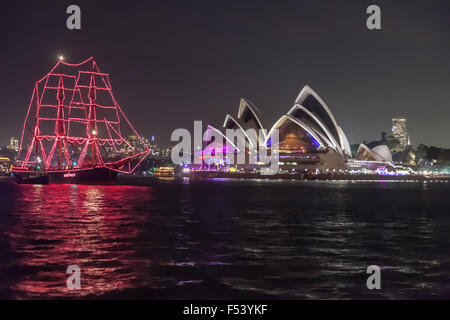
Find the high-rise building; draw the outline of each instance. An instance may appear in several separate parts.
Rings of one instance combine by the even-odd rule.
[[[152,136],[150,141],[148,141],[148,145],[151,150],[151,155],[157,157],[161,156],[161,151],[158,145],[155,140],[155,136]]]
[[[19,142],[17,138],[13,137],[11,137],[10,140],[10,144],[9,148],[16,151],[16,153],[19,149]]]
[[[392,119],[392,133],[395,138],[399,141],[398,151],[404,151],[408,143],[407,122],[406,118],[401,117],[397,117]]]

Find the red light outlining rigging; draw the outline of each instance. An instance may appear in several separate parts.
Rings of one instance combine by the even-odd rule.
[[[60,60],[45,77],[36,82],[33,91],[23,127],[18,156],[17,164],[12,170],[19,172],[35,172],[40,169],[49,172],[56,172],[60,171],[71,172],[96,167],[105,167],[118,172],[127,173],[132,173],[150,152],[149,148],[128,120],[114,97],[110,83],[109,74],[100,71],[93,57],[80,63],[72,64]],[[141,147],[138,151],[122,136],[123,128],[136,137]]]

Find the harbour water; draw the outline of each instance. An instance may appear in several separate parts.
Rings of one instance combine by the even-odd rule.
[[[321,181],[212,180],[189,183],[166,182],[157,184],[140,179],[118,182],[127,185],[105,186],[61,185],[18,185],[11,182],[0,182],[0,298],[9,299],[68,298],[209,299],[219,298],[336,299],[450,298],[450,183],[443,182]],[[368,290],[366,285],[368,265],[379,265],[381,269],[381,290]],[[69,290],[66,286],[68,265],[78,265],[81,270],[81,290]]]

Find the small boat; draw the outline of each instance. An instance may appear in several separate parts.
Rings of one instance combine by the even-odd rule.
[[[175,177],[174,168],[172,167],[160,167],[155,171],[154,176],[160,178],[173,178]]]

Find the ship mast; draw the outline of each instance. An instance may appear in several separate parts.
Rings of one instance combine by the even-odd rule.
[[[65,94],[64,90],[63,77],[60,77],[58,86],[57,95],[58,104],[57,113],[57,118],[55,126],[55,133],[57,137],[58,143],[58,153],[59,151],[58,160],[58,168],[61,169],[62,167],[62,148],[63,140],[65,135],[64,116],[64,104]]]
[[[89,107],[89,114],[88,135],[91,141],[91,161],[92,167],[95,167],[95,141],[97,134],[97,130],[96,111],[95,107],[96,99],[95,74],[91,74],[90,80],[89,91],[88,97],[90,102]],[[94,62],[93,64],[93,70],[94,68]]]
[[[35,142],[35,156],[36,170],[38,170],[40,165],[39,162],[39,144],[38,137],[40,133],[39,134],[39,129],[38,125],[36,125],[35,130],[34,136]]]
[[[35,151],[35,165],[36,171],[38,170],[40,166],[39,161],[39,142],[38,137],[40,136],[39,123],[39,99],[36,99],[36,111],[37,109],[36,116],[36,125],[34,131]]]

